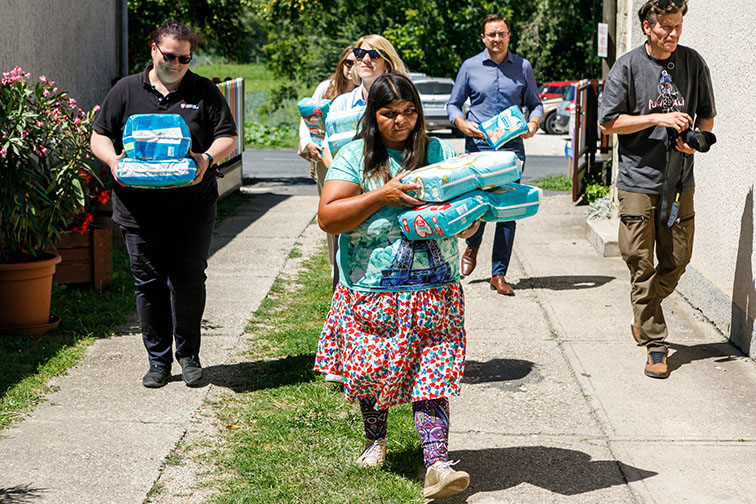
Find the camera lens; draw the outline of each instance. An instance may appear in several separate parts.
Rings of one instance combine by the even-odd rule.
[[[684,142],[699,152],[708,152],[713,144],[717,141],[716,137],[713,133],[706,131],[701,131],[687,130],[683,135]]]

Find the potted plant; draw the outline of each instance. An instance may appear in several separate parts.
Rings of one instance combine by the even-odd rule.
[[[0,332],[31,327],[45,327],[51,323],[49,311],[52,276],[61,257],[54,253],[56,242],[62,232],[79,218],[90,194],[86,181],[100,182],[88,147],[95,110],[85,113],[67,93],[42,75],[36,83],[30,83],[31,75],[17,67],[4,74],[0,86]],[[29,281],[33,284],[29,290],[25,284]]]

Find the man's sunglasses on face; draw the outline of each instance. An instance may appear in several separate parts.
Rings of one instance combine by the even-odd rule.
[[[357,60],[362,60],[367,54],[372,60],[376,60],[382,57],[386,53],[382,50],[377,50],[373,49],[367,50],[360,48],[354,48],[353,53]]]
[[[656,0],[655,3],[658,8],[663,10],[670,6],[670,4],[674,4],[674,5],[679,8],[683,8],[684,0]]]
[[[157,44],[154,44],[163,57],[165,62],[170,63],[177,59],[180,64],[189,64],[193,58],[190,56],[179,56],[169,53],[164,53]]]

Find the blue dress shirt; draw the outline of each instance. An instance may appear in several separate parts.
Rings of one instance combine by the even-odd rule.
[[[448,102],[446,106],[449,119],[453,125],[457,117],[464,117],[462,110],[463,103],[469,97],[471,102],[467,119],[476,123],[480,123],[498,114],[512,105],[527,107],[529,114],[528,119],[543,118],[543,108],[539,95],[532,66],[527,60],[508,51],[506,58],[498,65],[489,57],[486,48],[482,52],[466,60],[460,68]]]

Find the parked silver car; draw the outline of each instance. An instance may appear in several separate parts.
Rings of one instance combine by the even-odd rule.
[[[432,77],[423,74],[419,75],[410,75],[419,92],[423,107],[426,125],[426,130],[431,131],[441,129],[452,129],[453,134],[460,135],[462,134],[450,124],[446,108],[454,83],[451,78]],[[463,112],[467,114],[467,103],[463,108]]]

